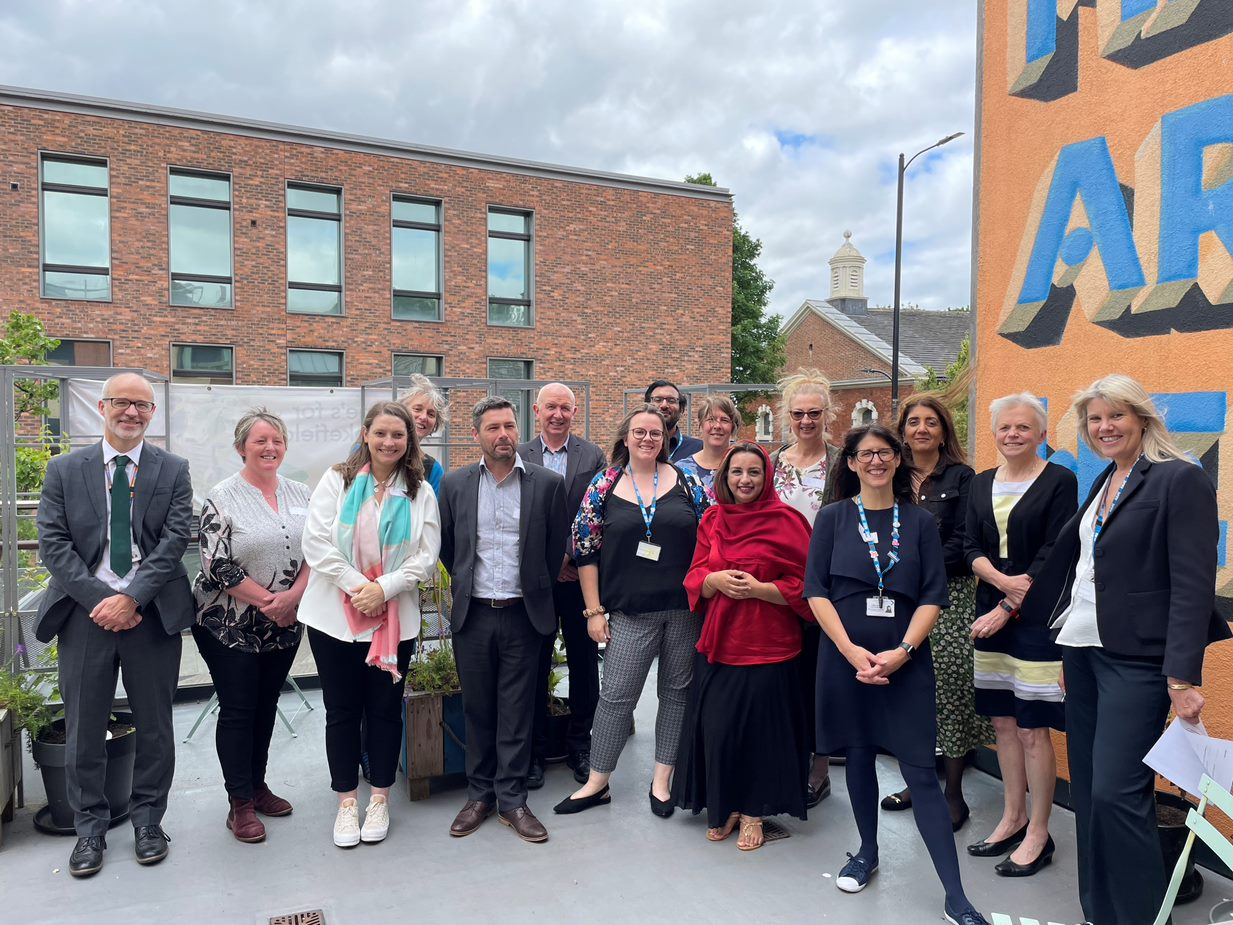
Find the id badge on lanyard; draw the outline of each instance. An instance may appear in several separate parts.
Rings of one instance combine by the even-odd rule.
[[[649,508],[644,505],[631,467],[627,467],[627,472],[633,485],[635,497],[646,528],[645,538],[637,544],[636,557],[654,562],[659,560],[662,547],[652,541],[652,523],[657,506],[659,473],[657,463],[653,481],[653,497]]]
[[[862,540],[867,543],[872,563],[877,576],[878,586],[878,595],[866,598],[866,616],[892,619],[895,615],[895,600],[885,594],[884,579],[899,560],[900,532],[899,506],[897,501],[893,504],[892,517],[891,549],[888,554],[888,565],[883,569],[877,549],[878,534],[870,530],[862,499],[857,495],[854,500],[858,508],[859,516],[858,530]]]

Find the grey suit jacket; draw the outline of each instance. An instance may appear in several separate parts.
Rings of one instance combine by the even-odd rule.
[[[537,631],[546,635],[556,631],[557,619],[553,596],[553,587],[560,570],[567,535],[565,527],[564,479],[542,466],[524,460],[526,470],[521,474],[520,525],[521,580],[524,601],[530,621]],[[440,559],[450,573],[452,601],[449,620],[455,634],[463,629],[471,601],[478,527],[477,522],[480,462],[449,473],[443,478],[438,498],[442,533]]]
[[[100,443],[51,459],[47,469],[37,515],[40,556],[51,577],[35,620],[35,636],[47,643],[57,634],[77,605],[88,611],[116,592],[94,576],[105,548],[109,524],[102,447]],[[157,616],[170,636],[191,626],[196,612],[182,558],[188,543],[192,519],[192,491],[187,460],[171,454],[148,442],[142,445],[140,471],[134,487],[133,514],[134,535],[142,557],[125,592],[135,599],[144,617]]]
[[[586,492],[594,476],[606,468],[607,462],[603,450],[596,444],[570,434],[567,443],[567,466],[565,476],[565,520],[564,525],[565,545],[562,549],[562,561],[568,552],[569,533]],[[543,466],[543,442],[537,434],[533,439],[518,446],[518,454],[524,461]]]

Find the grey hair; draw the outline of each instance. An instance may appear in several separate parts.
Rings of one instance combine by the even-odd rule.
[[[472,424],[474,429],[478,431],[483,415],[491,411],[507,409],[516,412],[515,406],[509,399],[498,395],[489,395],[477,402],[472,410]]]
[[[234,431],[234,448],[243,456],[243,447],[256,423],[263,422],[275,428],[281,435],[285,443],[289,443],[289,432],[282,418],[263,407],[248,410],[237,422]]]
[[[998,418],[1005,412],[1015,408],[1023,407],[1028,409],[1036,416],[1041,432],[1046,432],[1048,428],[1048,421],[1046,409],[1040,399],[1031,393],[1026,391],[1001,397],[992,401],[989,406],[991,429],[996,432]]]
[[[431,402],[437,415],[437,426],[432,433],[436,433],[442,424],[448,423],[449,411],[449,402],[441,391],[425,376],[419,373],[414,373],[409,376],[412,386],[398,397],[398,401],[409,409],[410,403],[416,397],[423,395]]]

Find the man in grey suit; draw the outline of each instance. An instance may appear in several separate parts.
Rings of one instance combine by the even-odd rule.
[[[588,780],[592,722],[599,695],[598,645],[590,636],[582,613],[585,608],[576,570],[568,549],[568,534],[590,482],[607,464],[602,448],[570,433],[577,404],[573,392],[562,383],[551,383],[541,388],[533,407],[540,433],[518,447],[519,457],[550,469],[565,478],[565,522],[566,548],[561,550],[561,567],[553,592],[566,654],[569,676],[570,717],[566,743],[568,764],[579,784]],[[538,689],[546,693],[537,696],[532,761],[527,783],[530,790],[542,786],[548,719],[547,688],[556,633],[545,638],[540,658]]]
[[[35,622],[35,637],[46,643],[59,636],[59,682],[65,706],[67,787],[78,839],[69,861],[70,875],[86,878],[101,869],[111,815],[104,789],[107,762],[105,742],[119,669],[136,727],[136,753],[130,811],[138,863],[154,864],[166,857],[169,839],[161,827],[174,770],[173,698],[178,682],[182,632],[194,622],[193,598],[182,561],[192,521],[192,494],[187,461],[143,441],[155,408],[151,386],[141,376],[126,372],[106,381],[98,406],[104,421],[104,437],[99,443],[50,460],[37,514],[40,555],[51,577]]]
[[[545,842],[549,834],[526,805],[526,782],[531,756],[534,702],[543,689],[535,684],[543,637],[557,629],[552,589],[559,574],[564,543],[564,481],[559,475],[517,456],[518,429],[513,405],[505,398],[489,396],[473,409],[473,434],[483,454],[480,462],[445,475],[439,495],[442,535],[440,558],[452,577],[450,624],[462,691],[465,723],[468,799],[451,826],[450,835],[463,837],[474,832],[493,811],[526,842]]]

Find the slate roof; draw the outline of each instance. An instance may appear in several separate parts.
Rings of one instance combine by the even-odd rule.
[[[901,309],[900,330],[900,353],[909,357],[918,365],[930,367],[939,375],[944,373],[947,366],[957,358],[962,342],[971,332],[972,316],[970,311],[933,311],[916,309],[910,310]],[[893,308],[872,308],[867,314],[849,319],[889,345],[892,339]]]

